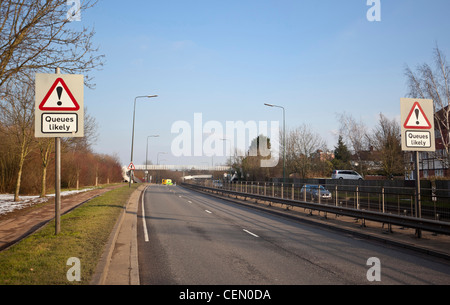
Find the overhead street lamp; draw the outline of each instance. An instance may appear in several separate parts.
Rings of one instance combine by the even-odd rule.
[[[230,166],[229,181],[231,184],[232,172],[232,159],[231,144],[232,146],[231,140],[226,138],[223,138],[220,140],[225,141],[229,141],[230,143],[230,147],[229,151],[230,155]]]
[[[158,152],[157,157],[157,165],[159,165],[159,160],[160,162],[159,158],[159,155],[162,154],[167,154],[167,152]]]
[[[133,162],[133,157],[134,139],[135,121],[136,104],[136,100],[139,98],[154,98],[159,96],[157,95],[148,95],[144,96],[137,96],[134,101],[133,123],[132,128],[132,135],[131,154],[131,160],[130,164],[134,163]],[[131,187],[131,182],[134,177],[134,171],[132,168],[130,174],[129,187]]]
[[[283,111],[283,182],[286,183],[286,171],[285,167],[286,153],[286,137],[285,118],[285,108],[281,106],[272,104],[264,103],[265,106],[272,107],[281,108]]]
[[[154,137],[159,137],[159,135],[150,135],[152,136],[147,136],[147,140],[146,153],[146,166],[145,168],[147,173],[146,174],[146,180],[148,183],[148,142],[149,138]]]

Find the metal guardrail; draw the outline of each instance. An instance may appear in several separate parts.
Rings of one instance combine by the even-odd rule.
[[[231,195],[236,196],[261,200],[280,204],[328,213],[345,216],[353,217],[359,219],[368,220],[387,224],[394,225],[432,232],[439,234],[450,235],[450,223],[434,220],[391,214],[337,206],[309,202],[268,196],[257,194],[246,193],[219,188],[208,187],[194,184],[182,183],[182,186],[200,190]]]

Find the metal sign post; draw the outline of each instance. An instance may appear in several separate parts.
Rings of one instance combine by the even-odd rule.
[[[61,229],[61,224],[60,220],[61,212],[61,137],[84,137],[84,75],[60,75],[60,68],[56,68],[55,74],[36,74],[35,89],[35,138],[55,138],[55,234],[58,235]]]

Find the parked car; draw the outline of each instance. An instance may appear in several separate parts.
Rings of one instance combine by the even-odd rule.
[[[358,173],[356,171],[350,170],[334,170],[332,174],[332,179],[341,179],[360,180],[364,180],[362,176]]]
[[[219,180],[213,180],[212,186],[216,188],[222,188],[223,186],[223,182]]]
[[[320,194],[320,198],[323,199],[330,199],[332,198],[332,194],[326,189],[321,185],[304,185],[301,189],[301,197],[306,191],[306,198],[308,199],[317,200],[319,197],[319,192]]]

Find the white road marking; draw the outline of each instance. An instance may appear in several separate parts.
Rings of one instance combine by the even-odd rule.
[[[192,201],[188,201],[188,203],[192,203]]]
[[[145,219],[145,214],[144,201],[145,193],[147,189],[146,187],[142,196],[142,214],[143,224],[144,236],[145,242],[149,242],[148,232]]]
[[[212,214],[212,212],[208,210],[206,210],[204,211],[210,214]]]
[[[243,231],[255,237],[259,238],[259,236],[245,229],[243,229]]]

